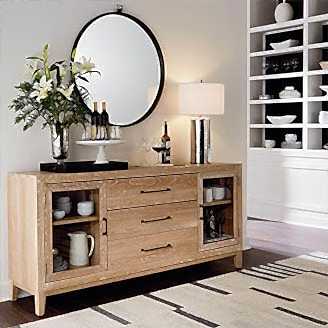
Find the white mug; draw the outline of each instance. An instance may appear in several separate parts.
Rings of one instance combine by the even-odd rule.
[[[320,111],[319,116],[319,123],[322,124],[328,124],[328,111]]]
[[[208,203],[213,201],[213,192],[212,188],[205,188],[204,191],[204,200],[207,204]]]

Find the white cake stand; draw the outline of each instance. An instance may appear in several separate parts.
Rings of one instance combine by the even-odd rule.
[[[89,146],[98,147],[98,151],[97,158],[95,162],[95,164],[108,164],[109,162],[106,156],[105,149],[106,146],[121,144],[125,142],[126,141],[120,140],[97,140],[93,141],[91,140],[88,140],[84,141],[76,141],[76,144],[83,146]]]

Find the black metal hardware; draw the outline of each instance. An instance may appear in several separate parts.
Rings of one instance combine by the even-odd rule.
[[[154,248],[148,249],[141,249],[142,252],[149,252],[165,249],[174,247],[170,244],[165,245],[167,246],[162,246]]]
[[[165,221],[173,219],[171,216],[168,216],[163,218],[151,219],[147,220],[143,219],[141,221],[142,224],[152,223],[154,222]]]
[[[171,191],[171,188],[165,188],[167,189],[153,190],[149,190],[147,191],[143,190],[139,192],[142,194],[156,193],[167,192]]]
[[[105,223],[106,228],[105,233],[104,231],[102,235],[104,236],[108,234],[108,222],[107,218],[103,218],[103,220]]]

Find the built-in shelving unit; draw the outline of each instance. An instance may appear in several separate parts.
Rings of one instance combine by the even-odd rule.
[[[319,87],[323,85],[328,85],[328,70],[321,70],[320,61],[328,61],[328,0],[287,0],[294,8],[294,20],[282,23],[275,23],[274,14],[275,8],[279,1],[263,0],[249,0],[249,22],[248,39],[249,43],[248,60],[248,143],[250,151],[262,149],[270,153],[280,149],[283,155],[296,151],[304,153],[314,151],[328,157],[328,151],[322,148],[328,141],[328,124],[320,124],[318,119],[320,111],[328,109],[328,97]],[[281,149],[281,144],[284,140],[286,134],[297,134],[298,140],[302,142],[302,150]],[[275,116],[296,115],[296,119],[292,124],[282,125],[271,125],[266,116]],[[301,94],[301,98],[285,99],[279,99],[279,93],[287,86],[294,86]],[[289,39],[299,40],[298,46],[275,50],[269,44],[285,41]],[[265,149],[265,139],[276,139],[276,149]],[[258,99],[261,94],[271,95],[273,99],[263,100]]]

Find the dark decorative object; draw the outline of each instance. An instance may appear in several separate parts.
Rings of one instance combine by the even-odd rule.
[[[61,165],[57,165],[57,163],[40,163],[40,169],[41,171],[57,173],[73,173],[92,172],[111,171],[124,170],[128,170],[128,162],[116,162],[112,161],[108,163],[94,165],[94,161],[83,161],[79,162],[65,162]]]

